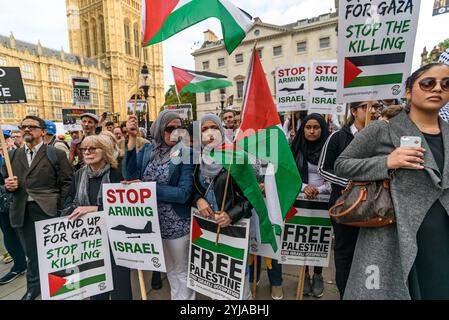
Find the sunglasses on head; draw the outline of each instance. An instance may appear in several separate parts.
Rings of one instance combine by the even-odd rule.
[[[170,133],[171,133],[176,130],[179,129],[183,128],[182,127],[174,126],[168,126],[165,128],[165,132]]]
[[[440,85],[440,86],[443,91],[449,91],[449,77],[444,78],[441,80],[437,80],[436,78],[432,77],[427,77],[429,78],[425,78],[420,81],[419,82],[419,87],[424,91],[429,91],[433,90],[436,86],[439,81]]]

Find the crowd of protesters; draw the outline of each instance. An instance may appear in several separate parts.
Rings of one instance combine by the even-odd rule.
[[[320,194],[329,194],[329,208],[333,205],[351,181],[369,181],[390,180],[396,223],[382,228],[360,228],[344,225],[333,221],[336,281],[341,299],[449,299],[449,139],[449,125],[445,121],[449,100],[449,66],[443,63],[433,63],[425,66],[413,73],[406,83],[405,100],[361,101],[348,105],[349,117],[342,126],[335,117],[317,114],[297,113],[283,119],[285,133],[302,179],[302,191],[307,199],[313,200]],[[12,264],[10,271],[0,279],[0,285],[8,283],[26,273],[28,290],[22,299],[32,300],[40,295],[40,288],[34,222],[58,216],[74,219],[102,210],[102,186],[106,183],[156,182],[160,228],[172,299],[195,300],[195,292],[187,287],[187,276],[191,207],[197,207],[201,216],[213,218],[222,229],[252,215],[252,207],[232,178],[227,184],[227,170],[208,155],[214,147],[233,140],[239,126],[238,113],[226,109],[220,117],[208,113],[200,119],[201,162],[197,164],[171,161],[172,153],[192,154],[191,144],[173,134],[185,128],[178,113],[171,111],[161,112],[151,127],[149,135],[138,127],[137,117],[131,116],[121,125],[104,121],[94,114],[88,113],[81,115],[82,132],[70,132],[71,141],[57,136],[55,124],[34,116],[26,116],[20,124],[20,131],[4,132],[14,174],[9,178],[2,158],[0,221],[6,252],[3,261]],[[112,262],[114,288],[112,292],[96,296],[91,299],[132,299],[130,270]],[[320,298],[325,290],[322,268],[314,266],[312,277],[306,269],[304,294]],[[281,264],[269,259],[267,266],[273,299],[283,299]],[[366,286],[367,269],[376,265],[381,275],[379,288],[372,290]],[[251,299],[250,282],[259,281],[260,266],[255,280],[248,262],[244,288],[244,299]],[[400,139],[405,136],[422,137],[422,147],[400,147]],[[154,272],[152,283],[154,289],[162,287],[161,274]],[[192,137],[193,129],[191,125],[187,130]],[[221,208],[224,193],[227,197]]]

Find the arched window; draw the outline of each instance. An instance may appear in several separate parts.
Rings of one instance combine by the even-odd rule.
[[[84,24],[84,36],[86,52],[86,56],[89,57],[91,56],[90,36],[89,31],[89,26],[88,22],[85,21]]]
[[[106,52],[106,42],[105,35],[104,20],[103,16],[100,16],[100,27],[101,45],[101,52],[104,53]]]
[[[140,50],[139,35],[139,28],[137,23],[135,23],[133,28],[134,38],[134,49],[135,57],[138,58],[139,58],[140,54]]]
[[[131,45],[130,32],[130,28],[129,21],[127,20],[125,20],[124,25],[125,44],[125,50],[126,54],[131,55]]]
[[[93,39],[93,55],[96,56],[98,55],[98,36],[96,20],[92,18],[91,23]]]

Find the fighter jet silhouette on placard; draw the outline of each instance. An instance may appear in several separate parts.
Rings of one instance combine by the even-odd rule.
[[[289,93],[290,93],[298,91],[304,90],[304,84],[301,84],[299,88],[290,88],[286,87],[282,89],[278,90],[281,91],[285,91]]]
[[[149,220],[143,229],[136,229],[128,227],[123,225],[119,225],[112,228],[110,229],[112,230],[125,232],[127,234],[147,234],[154,233],[152,229],[152,224]]]
[[[323,91],[325,93],[335,93],[336,91],[336,89],[331,89],[323,87],[321,87],[313,89],[316,91]]]

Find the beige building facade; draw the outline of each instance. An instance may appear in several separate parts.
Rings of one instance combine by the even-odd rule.
[[[255,24],[237,49],[230,56],[226,51],[222,40],[218,40],[216,36],[210,31],[205,31],[205,40],[201,48],[193,52],[196,71],[206,71],[224,75],[233,82],[233,86],[228,88],[207,93],[197,94],[197,116],[201,117],[204,113],[213,113],[217,114],[221,113],[222,100],[225,109],[230,105],[236,110],[240,110],[243,100],[243,88],[248,66],[251,56],[252,49],[257,40],[257,48],[274,100],[275,96],[275,85],[274,72],[277,67],[286,67],[296,64],[309,64],[314,60],[331,60],[337,58],[337,35],[336,30],[338,19],[337,13],[328,13],[309,19],[303,19],[291,24],[281,26],[265,23],[257,18]]]
[[[150,119],[155,119],[159,109],[164,102],[163,53],[161,44],[153,45],[142,50],[140,46],[140,33],[141,15],[140,0],[66,0],[70,50],[70,54],[60,50],[49,49],[39,44],[32,44],[16,40],[12,34],[8,37],[0,36],[0,66],[20,66],[28,103],[13,105],[0,105],[0,123],[17,124],[26,114],[32,114],[55,121],[62,121],[61,109],[75,107],[72,103],[72,77],[76,76],[89,78],[91,90],[91,105],[84,107],[96,109],[98,114],[107,111],[112,113],[109,119],[126,120],[126,103],[135,95],[137,88],[137,78],[143,64],[147,64],[150,74],[147,83],[150,87],[149,92]],[[139,89],[137,97],[142,98],[143,91]],[[139,87],[145,83],[140,78]]]

